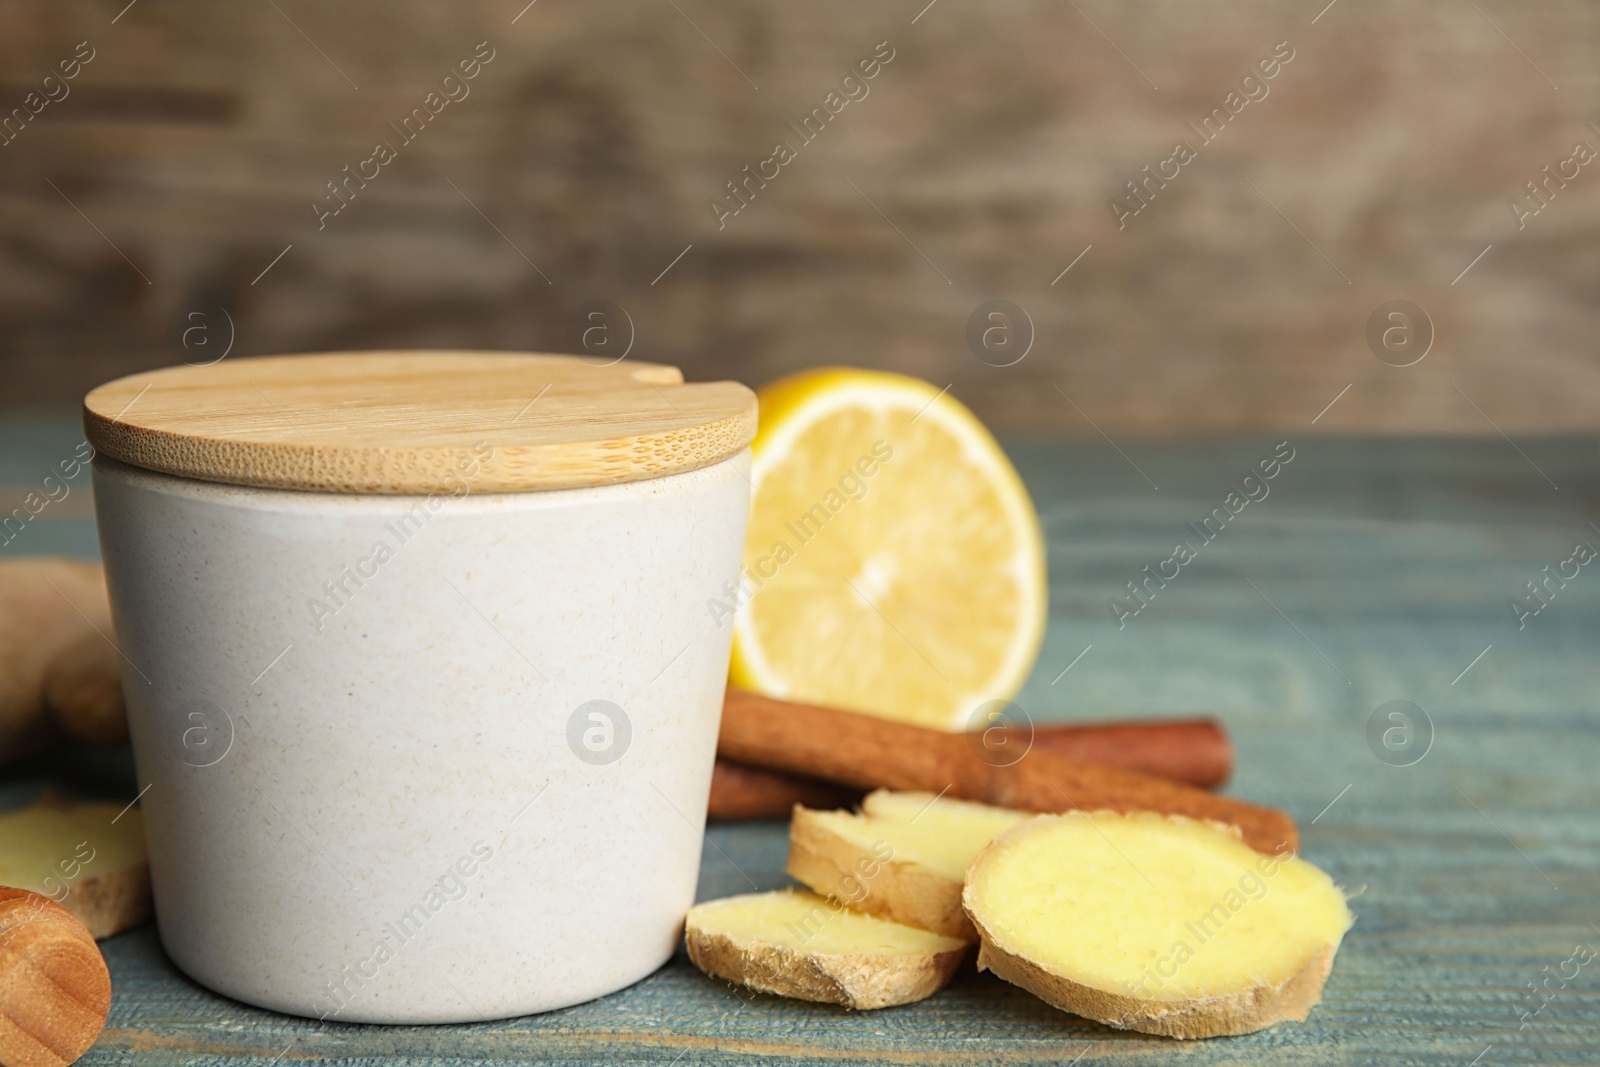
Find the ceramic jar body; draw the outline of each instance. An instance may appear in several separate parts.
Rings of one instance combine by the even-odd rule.
[[[161,939],[172,959],[200,983],[252,1005],[343,1021],[423,1024],[500,1018],[558,1008],[615,991],[649,974],[672,954],[694,893],[731,636],[730,619],[708,607],[738,575],[748,502],[748,451],[708,467],[652,480],[548,492],[479,494],[462,487],[428,496],[359,496],[232,487],[159,474],[97,458],[96,503],[141,788]]]

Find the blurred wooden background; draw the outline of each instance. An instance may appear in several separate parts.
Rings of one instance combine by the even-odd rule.
[[[822,361],[880,365],[945,383],[1001,430],[1140,435],[1248,430],[1528,433],[1600,428],[1600,164],[1582,167],[1521,230],[1507,202],[1583,142],[1600,149],[1596,5],[1485,0],[1216,0],[906,0],[853,2],[489,0],[324,4],[303,0],[11,0],[0,36],[0,109],[16,109],[0,158],[0,404],[71,403],[98,381],[143,367],[231,354],[384,346],[572,349],[574,316],[587,301],[611,300],[633,323],[633,355],[755,383]],[[1107,202],[1182,139],[1281,41],[1295,58],[1120,231]],[[1363,336],[1373,309],[1399,297],[1423,306],[1437,333],[1426,359],[1408,368],[1380,363]],[[990,367],[968,350],[968,317],[996,297],[1026,309],[1037,337],[1020,363]],[[894,57],[809,145],[790,130],[883,42]],[[392,130],[482,41],[494,57],[410,144]],[[720,229],[712,204],[784,139],[798,154]],[[381,140],[398,154],[320,231],[314,205]],[[34,117],[44,80],[86,40],[94,58]]]

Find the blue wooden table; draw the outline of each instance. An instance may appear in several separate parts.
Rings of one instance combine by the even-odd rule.
[[[1200,534],[1196,530],[1282,438],[1110,446],[1102,442],[1007,442],[1042,512],[1050,545],[1051,623],[1039,665],[1018,701],[1037,721],[1210,711],[1226,722],[1239,750],[1233,793],[1288,809],[1302,824],[1304,853],[1353,892],[1357,919],[1311,1020],[1244,1037],[1183,1044],[1110,1030],[1052,1010],[1022,991],[973,972],[923,1004],[865,1014],[744,993],[699,974],[682,955],[630,990],[564,1011],[485,1025],[419,1028],[316,1024],[246,1007],[196,987],[168,963],[150,926],[104,942],[116,989],[109,1025],[84,1064],[262,1064],[318,1060],[373,1063],[883,1063],[1253,1063],[1600,1064],[1600,959],[1536,997],[1529,987],[1571,970],[1574,946],[1600,947],[1600,566],[1589,566],[1536,601],[1525,585],[1561,568],[1579,542],[1600,548],[1600,440],[1362,440],[1304,437],[1260,498]],[[701,871],[702,899],[786,884],[781,824],[713,826]],[[0,770],[0,805],[21,804],[48,785],[77,794],[133,797],[136,785],[126,756],[59,753]],[[67,413],[0,426],[0,492],[16,498],[79,440]],[[96,554],[86,485],[75,487],[0,552]],[[1196,558],[1141,603],[1125,587],[1170,555],[1178,539],[1197,547]],[[1383,740],[1399,707],[1412,726]]]

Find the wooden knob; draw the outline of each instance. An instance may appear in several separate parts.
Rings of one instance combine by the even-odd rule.
[[[0,1064],[4,1067],[63,1067],[76,1061],[93,1043],[103,1027],[110,1007],[111,985],[106,963],[88,929],[65,909],[41,895],[24,890],[0,887]]]

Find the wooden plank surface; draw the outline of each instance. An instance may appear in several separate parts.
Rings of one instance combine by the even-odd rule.
[[[146,367],[234,354],[439,345],[578,352],[586,331],[700,379],[765,380],[828,359],[901,370],[948,384],[997,429],[1095,434],[1052,385],[1109,433],[1206,433],[1303,424],[1353,383],[1316,431],[1489,432],[1484,414],[1509,433],[1600,429],[1592,250],[1600,225],[1598,168],[1570,163],[1575,143],[1600,146],[1600,4],[1501,0],[1140,0],[928,2],[681,0],[613,6],[509,0],[245,3],[59,1],[10,5],[0,49],[0,114],[11,115],[84,41],[95,58],[4,147],[0,183],[0,377],[18,400],[71,402],[102,381]],[[1404,370],[1375,360],[1364,335],[1373,312],[1398,297],[1425,308],[1438,338],[1424,362]],[[999,297],[1025,309],[1037,339],[1027,359],[1002,368],[975,359],[966,334],[979,306]],[[1289,60],[1214,137],[1195,132],[1281,42]],[[491,56],[470,80],[451,76],[480,46]],[[878,54],[892,57],[867,81],[842,79]],[[1168,162],[1180,140],[1197,155],[1180,169]],[[796,157],[773,163],[779,141]]]
[[[1107,602],[1206,513],[1277,440],[1259,438],[1143,446],[1009,441],[1041,509],[1051,546],[1052,618],[1042,659],[1018,702],[1039,720],[1211,710],[1225,721],[1239,749],[1235,794],[1283,806],[1302,823],[1305,854],[1355,893],[1357,919],[1311,1020],[1248,1036],[1186,1045],[1108,1030],[1052,1010],[1023,992],[975,972],[921,1005],[865,1014],[741,993],[694,970],[681,955],[648,980],[608,998],[550,1014],[478,1026],[423,1028],[315,1024],[252,1009],[203,991],[171,968],[150,926],[104,942],[116,986],[111,1022],[85,1064],[169,1065],[403,1061],[428,1067],[474,1063],[1060,1063],[1327,1064],[1595,1063],[1600,1040],[1600,965],[1588,964],[1522,1029],[1528,985],[1557,970],[1580,942],[1600,949],[1600,689],[1595,686],[1594,636],[1600,631],[1600,578],[1586,569],[1519,630],[1508,601],[1582,539],[1598,547],[1594,438],[1518,440],[1521,452],[1499,438],[1457,441],[1323,440],[1300,443],[1266,499],[1249,505],[1120,631]],[[701,898],[785,884],[780,825],[713,826],[702,863]],[[0,771],[0,804],[20,803],[51,781],[90,794],[131,797],[136,785],[125,757],[63,753]],[[1435,734],[1427,755],[1408,768],[1382,763],[1365,740],[1368,716],[1389,699],[1413,700],[1430,715]],[[0,484],[19,485],[79,440],[69,420],[8,422],[0,432]],[[80,512],[44,512],[5,552],[94,551]]]

